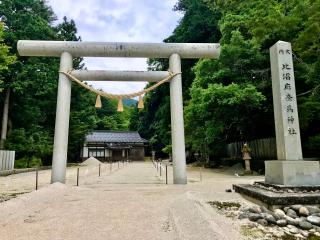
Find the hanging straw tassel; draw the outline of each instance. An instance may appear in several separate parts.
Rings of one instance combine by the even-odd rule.
[[[95,106],[97,108],[101,108],[102,106],[101,99],[100,95],[97,95]]]
[[[141,95],[139,96],[138,109],[143,109],[144,107],[143,97]]]
[[[123,112],[123,104],[122,99],[119,99],[118,104],[117,111],[119,112]]]

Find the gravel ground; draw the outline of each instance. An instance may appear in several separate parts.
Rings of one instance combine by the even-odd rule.
[[[80,186],[76,188],[76,167],[67,169],[67,185],[56,183],[49,186],[50,176],[50,169],[39,173],[40,190],[34,191],[35,173],[26,173],[4,177],[0,177],[0,191],[3,195],[7,194],[26,192],[30,193],[20,195],[13,199],[0,203],[0,239],[12,240],[27,239],[55,240],[62,239],[92,240],[99,239],[119,239],[123,240],[140,239],[179,239],[183,240],[194,239],[246,239],[240,235],[240,221],[227,218],[219,213],[206,202],[211,201],[229,201],[250,204],[237,193],[226,193],[225,189],[236,183],[252,183],[263,178],[250,176],[242,177],[237,177],[231,172],[207,169],[202,171],[202,179],[201,183],[199,168],[193,167],[188,167],[188,185],[172,185],[172,168],[168,167],[169,184],[165,186],[165,173],[160,177],[151,163],[142,163],[135,162],[118,167],[117,163],[112,166],[112,170],[110,174],[110,165],[101,165],[101,177],[98,177],[98,167],[88,166],[80,167]]]

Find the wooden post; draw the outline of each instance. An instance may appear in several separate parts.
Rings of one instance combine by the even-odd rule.
[[[38,168],[36,171],[36,190],[38,190]]]
[[[167,169],[168,166],[166,164],[166,184],[168,184],[168,172],[167,174],[168,167]]]
[[[79,186],[79,168],[77,168],[77,186]]]

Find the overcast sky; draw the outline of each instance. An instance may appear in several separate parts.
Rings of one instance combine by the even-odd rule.
[[[52,7],[60,22],[64,16],[75,21],[78,29],[78,33],[84,41],[127,42],[161,42],[171,34],[181,18],[181,14],[172,10],[177,0],[82,0],[49,0],[48,2]],[[84,60],[87,68],[93,70],[97,69],[104,70],[146,70],[147,66],[146,59],[120,58],[85,58]],[[93,82],[96,88],[102,88],[106,91],[114,93],[127,93],[142,89],[146,83]]]

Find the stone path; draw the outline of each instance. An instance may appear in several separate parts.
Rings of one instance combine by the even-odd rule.
[[[203,181],[199,183],[199,171],[195,168],[189,168],[188,173],[189,185],[165,185],[164,175],[160,178],[151,163],[131,163],[118,169],[115,164],[112,175],[108,171],[108,166],[102,166],[100,179],[97,175],[97,168],[86,172],[88,169],[82,168],[80,174],[80,187],[74,186],[74,179],[75,169],[68,169],[68,185],[56,184],[48,186],[0,204],[0,227],[1,239],[11,240],[39,239],[43,240],[70,239],[84,240],[113,239],[129,240],[134,239],[179,239],[183,240],[194,239],[241,239],[239,232],[239,225],[219,214],[205,202],[212,200],[227,200],[245,202],[237,193],[226,193],[225,189],[235,182],[248,182],[260,179],[256,177],[237,178],[232,174],[223,174],[209,170],[203,172]],[[22,182],[25,176],[18,174],[15,178]],[[169,184],[172,180],[172,168],[169,169]],[[3,186],[4,178],[0,178],[0,191]],[[50,171],[42,173],[44,178]]]

